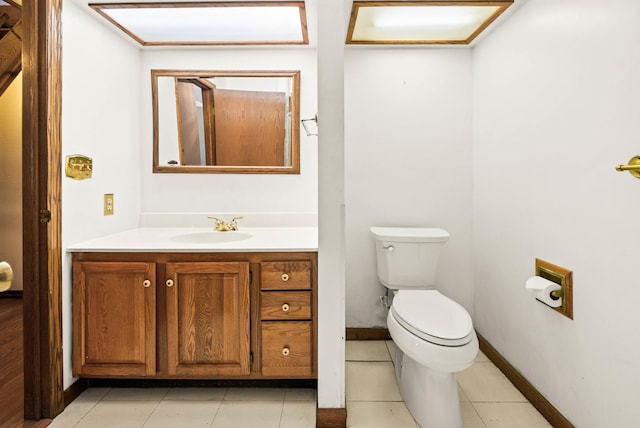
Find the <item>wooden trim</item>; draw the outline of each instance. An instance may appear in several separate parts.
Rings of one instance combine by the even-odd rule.
[[[554,428],[571,428],[575,426],[557,410],[529,381],[506,360],[487,340],[478,333],[477,336],[479,341],[480,349],[511,382],[531,403],[545,418]]]
[[[73,262],[95,261],[100,262],[108,262],[110,261],[121,262],[125,260],[129,262],[148,262],[152,260],[156,263],[199,262],[242,262],[257,263],[279,261],[291,261],[293,255],[298,260],[307,261],[317,257],[317,252],[313,251],[301,251],[299,252],[238,252],[216,253],[190,253],[186,252],[182,253],[152,252],[74,252],[72,255]]]
[[[197,166],[193,165],[187,166],[181,165],[183,166],[154,166],[153,173],[177,173],[202,174],[221,173],[228,174],[232,173],[243,174],[299,174],[299,170],[297,170],[293,167],[248,167],[244,166],[240,167],[222,166]]]
[[[3,0],[10,5],[15,7],[19,9],[22,9],[22,5],[13,0]]]
[[[292,388],[317,389],[317,379],[223,379],[219,380],[213,379],[187,379],[181,378],[169,379],[146,378],[142,379],[120,378],[90,378],[85,379],[89,387],[138,388],[149,388],[200,387],[221,388],[225,387],[260,388]]]
[[[0,299],[7,298],[13,298],[22,299],[23,297],[23,290],[8,290],[0,293]]]
[[[513,4],[513,0],[500,0],[496,1],[486,0],[469,0],[447,1],[429,1],[424,0],[420,1],[353,1],[346,41],[347,44],[364,45],[380,45],[378,44],[393,45],[421,44],[438,45],[466,45],[470,43],[508,8]],[[388,7],[390,6],[398,7],[407,6],[498,6],[499,8],[478,27],[467,39],[461,40],[424,40],[420,39],[412,40],[352,40],[358,13],[360,7]]]
[[[346,428],[347,424],[347,412],[346,408],[316,408],[316,428]]]
[[[572,271],[543,260],[536,258],[535,261],[535,275],[557,283],[561,285],[564,291],[563,303],[560,307],[552,308],[559,313],[573,320],[573,290]]]
[[[88,387],[88,383],[87,379],[78,379],[68,388],[64,392],[64,406],[65,408],[70,404],[84,392]]]
[[[89,3],[89,7],[93,9],[106,20],[143,46],[226,46],[259,45],[307,45],[309,44],[305,5],[305,1],[271,1],[267,2],[253,1],[241,1],[234,2],[160,2],[138,3]],[[144,40],[136,34],[130,29],[122,25],[106,13],[104,11],[108,9],[121,9],[172,8],[176,7],[185,8],[190,8],[197,7],[201,8],[210,7],[298,7],[300,16],[301,41],[284,40],[250,41],[163,41],[156,42]]]
[[[152,98],[153,148],[153,173],[223,173],[264,174],[268,173],[283,174],[300,174],[300,70],[182,70],[152,69],[151,74]],[[292,79],[291,128],[291,166],[225,166],[203,165],[160,165],[159,154],[159,112],[158,77],[191,78],[242,77],[287,77]]]
[[[312,346],[313,363],[312,372],[312,376],[317,379],[318,377],[318,317],[319,313],[318,306],[318,266],[317,253],[314,253],[311,258],[311,276],[312,298],[312,324],[313,322],[312,330],[313,337]]]
[[[346,340],[391,340],[391,337],[387,328],[346,328]]]
[[[24,29],[23,48],[23,264],[32,268],[24,270],[24,362],[25,396],[24,410],[26,419],[53,418],[64,409],[62,366],[61,308],[61,173],[61,20],[62,0],[33,0],[24,2],[22,13]],[[41,220],[41,212],[50,212],[51,220]]]

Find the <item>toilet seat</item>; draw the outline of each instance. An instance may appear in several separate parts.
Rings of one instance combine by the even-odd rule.
[[[401,326],[422,339],[434,344],[453,347],[462,346],[470,342],[474,336],[472,321],[466,310],[459,304],[443,295],[436,290],[402,290],[397,293],[393,300],[391,311],[394,318]]]

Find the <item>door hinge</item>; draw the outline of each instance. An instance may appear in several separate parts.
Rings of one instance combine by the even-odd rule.
[[[39,219],[40,223],[47,223],[51,221],[51,213],[49,210],[45,209],[41,209],[40,211],[39,209]]]

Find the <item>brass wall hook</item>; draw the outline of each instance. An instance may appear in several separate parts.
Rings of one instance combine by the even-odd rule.
[[[616,170],[620,172],[627,171],[633,176],[640,179],[640,156],[634,156],[628,161],[628,165],[620,165],[616,166]]]

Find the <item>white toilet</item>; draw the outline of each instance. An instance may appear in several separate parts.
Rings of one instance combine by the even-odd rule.
[[[422,428],[463,428],[463,422],[454,373],[465,369],[473,363],[478,351],[478,342],[469,314],[464,308],[435,289],[435,281],[438,259],[441,249],[450,236],[445,230],[434,228],[371,227],[370,231],[375,239],[378,277],[381,283],[395,294],[386,320],[389,332],[398,349],[395,358],[395,372],[402,397],[413,417]]]

